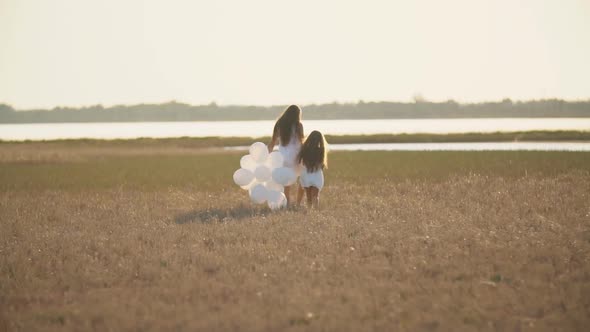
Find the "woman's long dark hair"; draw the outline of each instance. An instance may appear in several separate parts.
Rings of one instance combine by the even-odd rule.
[[[274,127],[273,133],[273,137],[280,136],[280,144],[284,146],[288,144],[290,141],[293,128],[295,128],[295,133],[300,142],[303,140],[303,128],[301,124],[301,109],[296,105],[290,105],[281,115],[277,120]]]
[[[327,143],[324,138],[322,134],[318,131],[313,131],[306,139],[302,146],[297,159],[299,163],[303,163],[303,165],[307,168],[308,172],[314,172],[320,169],[326,168],[328,167],[327,148]]]

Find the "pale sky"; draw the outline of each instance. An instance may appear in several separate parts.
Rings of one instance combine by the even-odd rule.
[[[373,101],[408,101],[418,93],[431,100],[484,101],[508,97],[516,100],[545,98],[590,99],[590,0],[420,0],[392,1],[300,0],[296,1],[266,0],[157,1],[115,0],[0,0],[0,101],[21,109],[41,107],[157,103],[173,100],[194,104],[208,103],[269,105],[274,104]]]

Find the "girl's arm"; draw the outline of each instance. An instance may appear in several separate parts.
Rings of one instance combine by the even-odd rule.
[[[273,134],[271,140],[268,145],[268,149],[269,153],[273,151],[274,147],[275,146],[278,139],[278,124],[275,124],[273,131]]]

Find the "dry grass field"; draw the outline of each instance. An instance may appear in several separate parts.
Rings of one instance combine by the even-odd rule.
[[[590,325],[590,153],[499,152],[332,152],[320,211],[297,209],[274,213],[249,203],[246,193],[233,184],[231,174],[238,166],[241,153],[185,147],[172,149],[102,144],[95,146],[41,143],[0,144],[0,331],[474,331],[583,331]]]

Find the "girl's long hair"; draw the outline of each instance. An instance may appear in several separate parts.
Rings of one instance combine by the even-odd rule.
[[[322,134],[318,131],[313,131],[306,139],[302,146],[298,156],[298,162],[303,164],[309,172],[314,172],[320,169],[328,168],[327,147],[327,143],[325,139]]]
[[[274,127],[273,133],[273,137],[277,137],[277,135],[280,135],[280,145],[286,146],[290,142],[293,129],[294,127],[295,129],[296,138],[301,142],[303,139],[303,128],[301,124],[301,109],[296,105],[289,105],[277,120]]]

